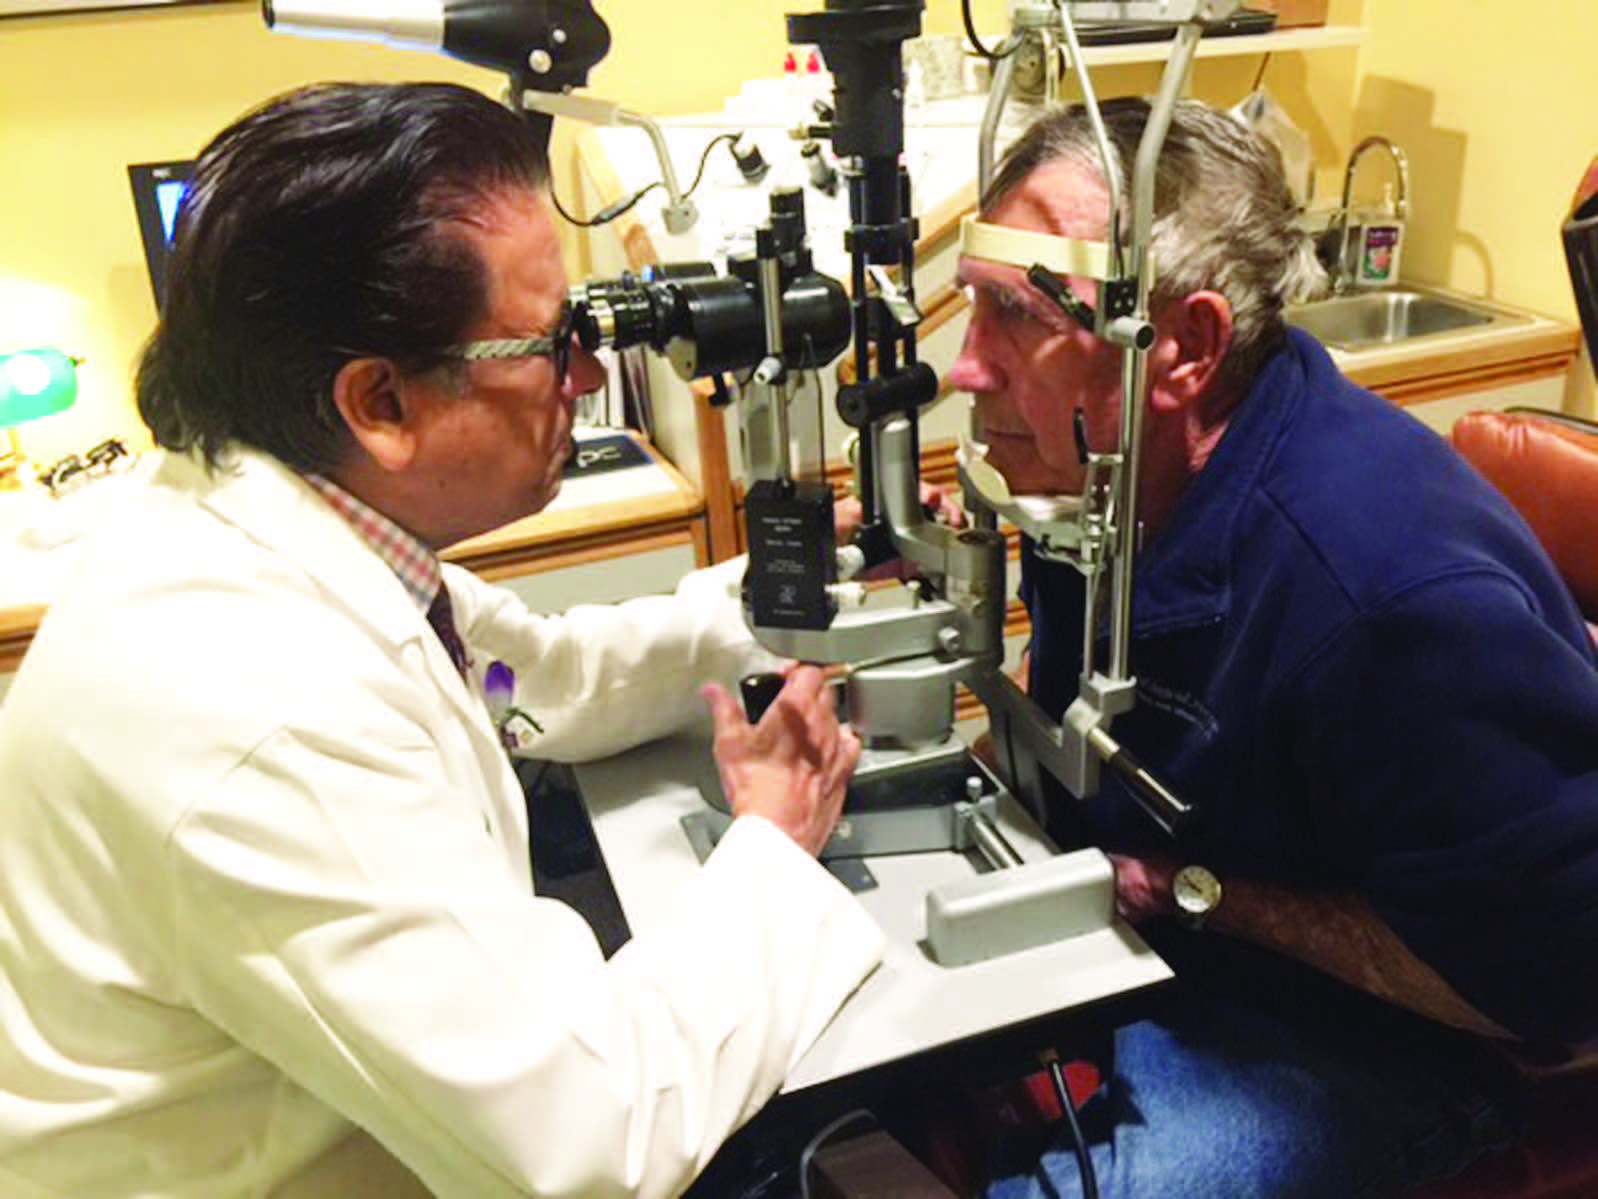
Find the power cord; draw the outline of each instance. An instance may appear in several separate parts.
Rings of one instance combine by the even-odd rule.
[[[991,50],[984,45],[975,29],[972,13],[971,0],[961,0],[961,14],[966,36],[972,47],[979,55],[990,62],[995,62],[1014,53],[1020,44],[1019,40],[1008,49]]]
[[[1073,1150],[1078,1164],[1084,1199],[1098,1199],[1099,1193],[1096,1174],[1066,1081],[1063,1069],[1057,1055],[1050,1051],[1043,1055],[1071,1136]]]
[[[630,195],[611,203],[589,218],[577,218],[566,211],[552,185],[550,189],[551,200],[558,214],[569,223],[579,228],[594,228],[610,223],[631,210],[652,190],[664,186],[659,179],[646,185]],[[702,152],[694,179],[682,198],[691,197],[700,185],[712,150],[718,143],[735,141],[741,133],[723,133],[711,139]]]

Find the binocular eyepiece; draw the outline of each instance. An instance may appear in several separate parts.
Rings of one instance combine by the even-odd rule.
[[[765,321],[759,281],[735,274],[719,275],[710,263],[694,263],[651,268],[610,280],[590,281],[572,289],[573,329],[584,348],[646,346],[666,357],[683,380],[754,369],[768,354]],[[836,358],[849,344],[852,328],[849,300],[841,284],[827,276],[810,272],[786,280],[779,302],[785,368],[798,370],[820,368]]]
[[[665,356],[684,380],[754,370],[769,354],[766,318],[767,302],[775,302],[786,370],[816,369],[834,360],[849,344],[854,330],[850,300],[841,283],[815,271],[804,243],[803,196],[793,189],[780,189],[771,196],[771,224],[758,232],[756,252],[731,258],[725,275],[706,262],[657,265],[610,280],[589,281],[571,289],[573,329],[586,350],[644,345]],[[775,297],[764,294],[775,276]]]

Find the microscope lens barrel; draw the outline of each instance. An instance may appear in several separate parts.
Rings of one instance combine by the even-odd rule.
[[[589,350],[647,345],[659,352],[667,352],[685,379],[751,369],[765,356],[764,324],[758,289],[737,276],[714,276],[696,272],[685,277],[648,280],[626,275],[617,280],[591,282],[573,290],[574,328],[580,343]],[[848,296],[835,280],[813,272],[793,278],[782,292],[781,315],[786,364],[799,370],[830,363],[848,344],[852,327]]]

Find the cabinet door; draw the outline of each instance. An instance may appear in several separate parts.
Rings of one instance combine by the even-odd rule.
[[[1562,375],[1470,392],[1456,396],[1404,405],[1405,410],[1442,435],[1447,436],[1456,420],[1467,412],[1522,406],[1561,411],[1567,381]]]

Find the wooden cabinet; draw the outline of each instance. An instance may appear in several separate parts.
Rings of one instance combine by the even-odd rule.
[[[1522,405],[1558,410],[1563,406],[1568,376],[1579,354],[1580,330],[1568,323],[1526,313],[1526,324],[1489,334],[1437,337],[1402,348],[1354,354],[1332,353],[1349,378],[1400,405],[1444,435],[1457,417],[1468,411]]]

